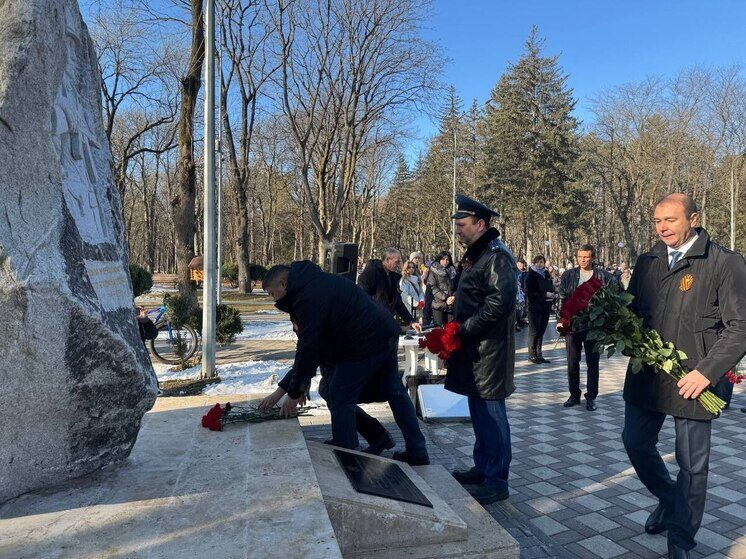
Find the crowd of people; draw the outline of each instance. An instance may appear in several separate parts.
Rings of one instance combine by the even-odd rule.
[[[445,389],[466,396],[475,437],[472,469],[453,471],[453,475],[482,505],[509,498],[511,436],[505,401],[515,390],[516,330],[528,326],[528,360],[537,367],[548,363],[541,348],[551,313],[559,313],[578,287],[594,278],[603,285],[618,284],[634,296],[631,308],[645,327],[653,328],[685,354],[684,364],[689,371],[678,382],[646,365],[638,372],[630,365],[624,385],[625,417],[622,439],[630,461],[642,483],[659,501],[644,527],[649,534],[668,532],[668,558],[688,559],[703,516],[706,493],[712,414],[695,400],[708,387],[729,402],[727,375],[746,354],[746,262],[741,254],[722,248],[698,225],[699,213],[693,200],[685,194],[671,194],[657,202],[651,217],[659,242],[638,258],[634,271],[623,264],[609,270],[597,264],[593,245],[578,245],[574,265],[560,271],[542,255],[533,255],[530,266],[522,259],[516,259],[491,223],[495,211],[463,195],[456,196],[455,232],[466,251],[456,266],[447,250],[426,261],[420,252],[413,252],[405,262],[399,249],[387,249],[380,259],[372,259],[360,270],[357,286],[306,261],[270,268],[262,284],[279,309],[289,313],[299,334],[294,366],[277,391],[261,404],[267,407],[282,402],[282,413],[293,414],[319,366],[322,372],[323,394],[330,410],[333,436],[329,443],[356,449],[358,431],[369,443],[367,451],[376,454],[394,445],[390,435],[359,408],[360,402],[387,401],[405,440],[406,450],[394,453],[394,458],[416,465],[430,463],[425,441],[398,371],[397,348],[402,326],[418,333],[429,327],[455,323],[460,345],[446,361]],[[585,407],[591,412],[597,409],[600,357],[586,331],[564,331],[569,398],[562,404],[569,408],[581,403],[580,360],[584,352],[587,368]],[[674,416],[678,477],[673,481],[656,447],[665,416]]]

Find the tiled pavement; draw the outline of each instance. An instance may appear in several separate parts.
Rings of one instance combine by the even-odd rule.
[[[597,411],[588,413],[583,406],[566,409],[561,405],[567,397],[564,347],[545,340],[544,354],[552,364],[537,366],[526,362],[525,331],[517,336],[516,393],[508,399],[508,413],[512,431],[511,497],[508,501],[487,506],[488,510],[521,544],[521,557],[602,558],[654,558],[666,555],[666,535],[651,536],[644,533],[643,523],[657,502],[641,484],[630,465],[620,438],[623,419],[623,401],[621,396],[625,367],[624,359],[601,360],[601,387]],[[734,392],[733,407],[713,422],[708,498],[704,518],[693,557],[746,559],[746,436],[746,415],[738,410],[746,405],[746,393],[740,384]],[[424,425],[432,461],[451,468],[455,465],[471,466],[473,432],[470,423],[432,423]],[[660,449],[674,476],[677,469],[673,453],[674,422],[669,418],[662,429]],[[317,416],[304,422],[307,438],[324,439],[329,435],[328,416]],[[385,421],[402,448],[401,438],[385,406],[371,406],[370,411]],[[551,322],[546,340],[554,330]]]

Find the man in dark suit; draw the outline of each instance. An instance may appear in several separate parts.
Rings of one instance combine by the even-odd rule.
[[[414,319],[401,298],[400,282],[401,278],[402,256],[400,250],[393,248],[389,248],[384,251],[382,260],[374,259],[370,260],[359,277],[357,282],[359,286],[375,300],[382,305],[392,314],[418,332],[422,330],[421,325]]]
[[[689,357],[683,365],[691,371],[678,382],[662,372],[645,368],[636,374],[628,367],[624,388],[625,422],[622,438],[631,462],[640,479],[660,503],[645,524],[646,533],[655,534],[668,530],[668,558],[688,559],[702,519],[706,497],[712,414],[695,400],[706,388],[714,386],[746,354],[746,263],[741,255],[726,249],[711,240],[705,230],[697,227],[699,215],[694,201],[685,194],[670,194],[656,204],[653,221],[660,241],[649,251],[638,258],[628,291],[635,297],[631,307],[647,327],[657,330],[665,341],[671,342]],[[680,469],[676,482],[672,479],[656,447],[660,430],[667,415],[674,416],[676,432],[676,459]]]

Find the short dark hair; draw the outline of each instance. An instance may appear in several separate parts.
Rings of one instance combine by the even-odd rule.
[[[683,193],[672,193],[662,197],[656,202],[655,206],[656,208],[664,202],[677,202],[683,205],[685,213],[687,218],[690,218],[693,214],[698,213],[698,208],[696,202],[690,195]]]
[[[476,224],[479,220],[483,220],[485,222],[485,226],[488,227],[490,226],[491,218],[491,216],[484,217],[480,216],[472,216],[471,215],[473,224]]]
[[[579,251],[587,252],[591,252],[593,259],[596,255],[596,251],[593,245],[586,243],[579,247],[576,252],[581,252]]]
[[[539,254],[534,257],[532,262],[535,264],[541,260],[546,261],[545,257],[543,255]]]
[[[277,281],[288,275],[290,270],[290,267],[286,265],[275,265],[269,269],[266,273],[262,282],[262,287],[265,291],[269,287],[274,285]]]

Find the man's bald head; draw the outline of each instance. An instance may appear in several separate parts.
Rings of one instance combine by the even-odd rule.
[[[694,214],[699,212],[696,203],[692,197],[684,193],[672,193],[661,198],[656,204],[656,208],[664,204],[680,204],[684,209],[685,214],[688,219]]]

